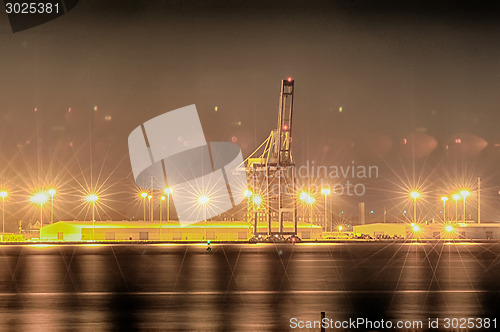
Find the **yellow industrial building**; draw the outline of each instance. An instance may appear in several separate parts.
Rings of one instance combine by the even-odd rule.
[[[199,241],[203,240],[222,241],[248,241],[253,235],[253,225],[243,222],[217,222],[213,221],[201,222],[186,226],[181,226],[176,222],[162,222],[112,221],[96,221],[94,227],[91,221],[60,221],[43,227],[41,234],[42,240],[57,241],[86,241],[95,239],[97,241]],[[321,238],[322,228],[316,225],[300,224],[298,228],[298,236],[305,240]],[[258,224],[258,232],[266,232],[266,223]],[[292,231],[293,227],[292,223],[284,224],[285,231]],[[273,225],[272,230],[277,231],[278,225]]]

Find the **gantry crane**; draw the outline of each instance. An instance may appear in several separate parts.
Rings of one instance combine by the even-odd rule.
[[[247,221],[253,224],[254,236],[265,235],[271,236],[278,235],[282,236],[291,235],[297,235],[297,212],[295,186],[295,166],[292,153],[292,122],[294,95],[294,81],[291,77],[281,81],[281,88],[277,128],[271,131],[268,137],[247,159],[247,164],[246,168],[249,182],[249,189],[247,209]],[[263,219],[267,221],[267,232],[258,232],[258,219]],[[293,222],[293,231],[284,232],[284,221]],[[272,228],[273,221],[278,221],[278,230]],[[254,201],[256,197],[260,198],[258,202]]]

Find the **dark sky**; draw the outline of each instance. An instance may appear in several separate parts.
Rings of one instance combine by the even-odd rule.
[[[463,186],[475,187],[475,178],[483,178],[483,219],[498,220],[500,177],[497,165],[500,160],[500,112],[500,96],[498,92],[500,71],[500,5],[483,1],[250,1],[114,1],[82,0],[70,13],[43,25],[16,33],[11,32],[6,15],[0,15],[0,79],[2,90],[0,101],[0,181],[18,196],[12,200],[22,211],[28,192],[47,182],[60,185],[65,206],[59,206],[61,218],[83,218],[88,210],[74,202],[90,180],[89,141],[92,130],[92,183],[107,189],[108,205],[101,210],[102,218],[128,218],[142,209],[136,201],[128,156],[127,137],[131,130],[152,117],[185,105],[196,103],[208,141],[229,141],[235,137],[246,156],[263,141],[276,125],[280,80],[292,75],[296,83],[294,123],[294,150],[297,164],[302,166],[308,160],[323,165],[355,164],[380,166],[380,178],[367,181],[367,194],[361,198],[340,197],[335,209],[355,217],[357,202],[365,200],[377,219],[386,206],[391,217],[399,217],[408,202],[404,188],[421,187],[426,194],[427,218],[440,207],[439,197]]]

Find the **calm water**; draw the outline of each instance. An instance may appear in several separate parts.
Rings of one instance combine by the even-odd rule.
[[[427,321],[428,317],[500,317],[500,244],[435,244],[356,243],[349,244],[307,245],[272,244],[258,245],[212,245],[212,252],[207,252],[205,245],[117,245],[89,246],[79,245],[46,247],[24,246],[0,246],[0,330],[124,330],[129,329],[176,330],[287,330],[292,316],[302,320],[319,320],[321,310],[330,318],[338,320],[361,317],[372,319],[421,319]]]

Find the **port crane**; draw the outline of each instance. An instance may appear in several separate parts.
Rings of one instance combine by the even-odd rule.
[[[247,159],[246,171],[249,184],[247,208],[247,221],[253,224],[254,237],[263,235],[280,237],[297,235],[297,207],[295,187],[295,181],[296,171],[292,153],[292,120],[294,100],[294,80],[290,77],[281,81],[281,88],[277,126],[268,137]],[[259,219],[267,223],[267,230],[263,232],[259,231],[258,224]],[[293,223],[293,230],[285,231],[284,222]],[[278,226],[273,228],[277,221]]]

